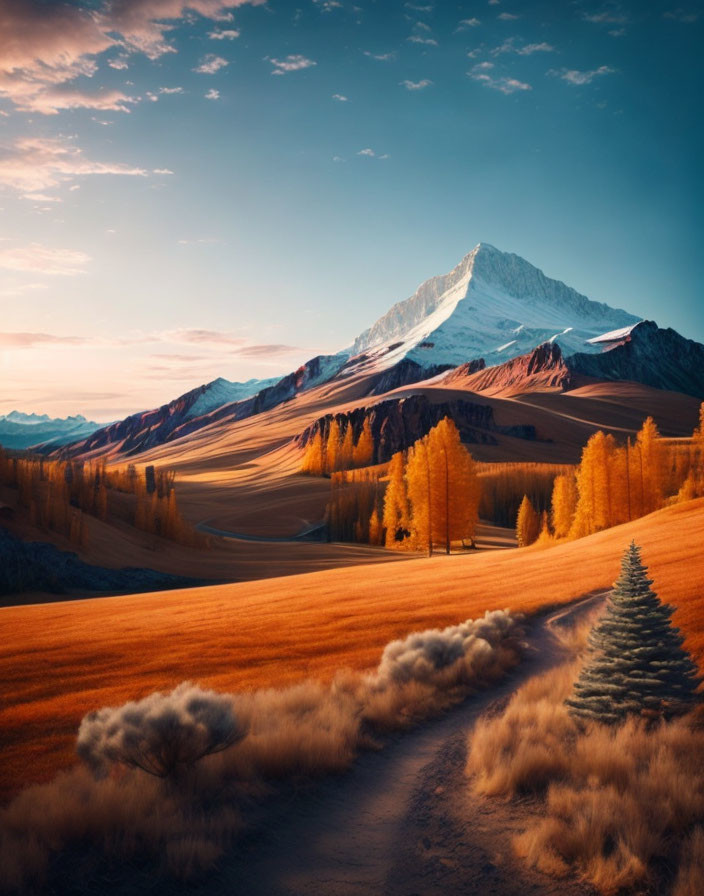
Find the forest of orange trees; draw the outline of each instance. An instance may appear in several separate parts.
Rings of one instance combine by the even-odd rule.
[[[318,433],[305,452],[303,469],[310,474],[330,474],[331,494],[325,518],[331,540],[356,541],[400,549],[433,551],[438,545],[448,553],[454,541],[473,544],[479,517],[506,527],[515,527],[519,546],[578,538],[645,515],[669,504],[704,495],[704,403],[700,411],[700,424],[690,439],[668,439],[661,437],[652,418],[647,418],[637,436],[620,442],[612,435],[598,430],[585,445],[579,465],[527,463],[477,464],[461,442],[455,424],[447,417],[406,451],[395,453],[388,464],[364,468],[364,459],[372,459],[374,446],[367,424],[358,441],[362,451],[353,442],[350,426],[343,435],[334,420],[326,444]]]
[[[39,529],[52,531],[67,538],[76,546],[84,546],[86,537],[85,514],[104,520],[119,519],[141,530],[185,545],[204,546],[208,541],[181,517],[177,504],[173,472],[149,466],[140,471],[134,465],[108,470],[104,459],[90,462],[49,460],[41,457],[8,454],[0,448],[0,485],[17,491],[17,504],[28,511],[31,523]],[[119,493],[133,497],[121,501]]]

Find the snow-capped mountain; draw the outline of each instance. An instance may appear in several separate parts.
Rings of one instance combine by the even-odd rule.
[[[88,436],[104,425],[90,421],[81,415],[52,419],[47,414],[27,414],[14,410],[6,415],[0,415],[0,445],[6,448],[20,450],[40,445],[49,445],[57,447]]]
[[[425,281],[410,298],[395,305],[369,329],[355,340],[351,353],[373,352],[386,368],[404,358],[425,367],[442,364],[458,365],[480,356],[490,365],[521,355],[546,342],[558,342],[565,353],[602,351],[604,346],[595,341],[608,331],[627,331],[641,320],[632,314],[589,299],[559,281],[549,278],[541,271],[515,254],[503,252],[485,243],[479,243],[450,273]]]

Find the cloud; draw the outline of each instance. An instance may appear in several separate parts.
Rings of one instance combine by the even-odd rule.
[[[438,42],[436,39],[428,37],[424,37],[418,34],[409,36],[407,40],[410,42],[421,45],[438,46]]]
[[[513,78],[507,77],[496,77],[487,73],[493,67],[492,63],[483,62],[476,65],[468,74],[470,78],[479,82],[484,86],[498,91],[506,95],[509,95],[516,92],[522,92],[532,90],[531,85]]]
[[[240,36],[240,31],[235,29],[227,29],[225,30],[216,30],[209,33],[208,38],[215,40],[234,40]]]
[[[565,68],[558,70],[549,70],[548,75],[556,76],[570,84],[578,86],[587,85],[597,78],[609,74],[613,73],[617,70],[609,66],[603,65],[596,69],[583,71],[577,70],[570,70]]]
[[[207,54],[196,68],[193,69],[194,72],[202,74],[213,74],[225,67],[229,65],[228,61],[222,57],[212,54]]]
[[[146,170],[119,163],[95,162],[85,157],[79,147],[63,140],[34,137],[23,137],[8,145],[0,145],[0,186],[9,187],[23,194],[32,193],[73,181],[78,177],[95,175],[147,176]]]
[[[216,101],[220,99],[220,93],[218,89],[211,88],[205,93],[204,97],[209,100]]]
[[[348,98],[347,96],[336,93],[332,95],[332,99],[338,102],[348,102]]]
[[[189,9],[212,21],[229,22],[232,18],[230,10],[246,5],[262,5],[266,0],[113,0],[99,16],[99,20],[107,30],[118,33],[128,45],[132,49],[143,53],[152,59],[174,50],[167,40],[167,35],[172,30],[174,21],[183,19]]]
[[[370,158],[376,158],[382,160],[388,159],[389,155],[385,153],[385,154],[378,155],[373,149],[369,148],[365,148],[357,152],[357,155],[360,156]]]
[[[175,87],[160,87],[158,93],[165,95],[173,95],[182,94],[184,91],[183,87],[179,86]]]
[[[377,61],[393,61],[396,57],[396,53],[392,51],[387,53],[375,54],[369,51],[363,51],[364,55],[368,57]]]
[[[51,334],[31,332],[0,332],[0,346],[7,348],[31,348],[37,345],[77,345],[89,342],[88,338],[77,336],[59,336]]]
[[[667,11],[663,15],[665,18],[686,24],[690,24],[695,22],[700,18],[700,14],[698,11],[690,10],[685,10],[681,8],[676,9]]]
[[[201,329],[177,329],[158,334],[154,337],[147,337],[147,341],[161,341],[188,344],[213,344],[230,346],[240,348],[247,344],[247,339],[232,332]]]
[[[330,12],[336,9],[342,8],[343,4],[337,0],[312,0],[316,5],[323,12]]]
[[[90,109],[104,111],[118,111],[129,113],[131,104],[139,102],[138,98],[127,95],[119,90],[102,90],[94,93],[74,88],[59,87],[45,89],[40,92],[30,94],[15,99],[15,104],[20,111],[33,112],[48,115],[58,114],[61,110],[76,109]]]
[[[0,249],[0,269],[65,276],[73,276],[83,273],[90,260],[90,256],[78,250],[50,248],[37,243],[33,243],[26,246]]]
[[[503,12],[498,15],[498,19],[504,21],[513,21],[519,19],[520,17],[519,15],[506,12]]]
[[[459,22],[456,30],[460,31],[464,30],[468,28],[473,28],[479,26],[481,23],[479,19],[475,17],[464,19]]]
[[[255,358],[284,356],[292,353],[302,351],[299,347],[282,344],[258,344],[245,346],[237,350],[236,354],[245,358]]]
[[[282,60],[272,58],[268,60],[274,67],[272,75],[283,75],[290,72],[302,70],[315,66],[318,63],[300,54],[290,54]]]
[[[491,50],[492,55],[496,56],[502,54],[511,53],[525,56],[540,52],[555,52],[555,47],[546,42],[534,43],[526,44],[522,46],[517,45],[515,38],[509,38],[500,45]]]
[[[121,54],[106,63],[117,70],[126,69],[129,52],[140,52],[152,59],[176,50],[167,42],[167,35],[189,9],[210,20],[228,21],[231,17],[230,10],[246,4],[261,5],[265,0],[106,0],[89,8],[65,3],[47,3],[42,0],[4,0],[0,9],[0,30],[3,36],[3,49],[0,58],[0,95],[9,99],[19,109],[47,114],[70,108],[98,108],[127,112],[131,99],[117,92],[95,95],[79,90],[66,91],[61,88],[78,77],[93,77],[98,69],[98,59],[107,49],[120,48]]]
[[[597,13],[583,15],[583,19],[588,22],[598,24],[626,24],[629,20],[627,15],[622,11],[615,8],[610,8]]]
[[[408,91],[417,91],[422,90],[429,86],[433,85],[433,81],[426,78],[415,82],[407,79],[399,82],[401,86],[405,87]]]

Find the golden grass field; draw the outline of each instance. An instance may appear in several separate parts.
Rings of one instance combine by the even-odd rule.
[[[508,608],[529,613],[611,585],[618,573],[621,554],[633,537],[643,548],[643,556],[662,599],[678,606],[675,622],[688,634],[688,645],[704,666],[704,498],[661,510],[648,517],[576,541],[542,549],[492,551],[332,569],[279,578],[151,594],[71,601],[0,609],[0,675],[4,689],[0,726],[4,742],[0,789],[5,797],[26,783],[43,780],[74,761],[73,742],[82,714],[101,706],[120,703],[189,679],[223,691],[289,684],[308,677],[327,679],[344,666],[362,669],[376,665],[383,645],[400,635],[481,615],[487,609]]]

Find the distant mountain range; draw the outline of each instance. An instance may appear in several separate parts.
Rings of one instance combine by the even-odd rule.
[[[54,448],[83,439],[103,426],[103,424],[93,422],[80,415],[52,419],[48,415],[26,414],[15,410],[6,415],[0,415],[0,445],[6,448],[18,450],[29,448],[40,444],[47,448]]]
[[[354,380],[362,384],[360,393],[374,397],[436,376],[443,384],[489,395],[543,390],[566,391],[586,381],[630,381],[704,398],[704,346],[649,321],[590,299],[544,273],[520,257],[481,242],[450,273],[425,281],[410,298],[397,304],[354,340],[349,349],[334,355],[317,356],[285,377],[236,383],[220,378],[201,386],[156,409],[136,414],[102,428],[79,417],[60,422],[30,414],[21,424],[12,414],[0,421],[0,443],[16,448],[44,443],[43,448],[72,456],[90,453],[132,455],[192,433],[215,422],[236,421],[261,413],[319,385]],[[18,426],[26,436],[20,446]],[[69,433],[70,420],[75,422],[77,429]],[[47,433],[61,423],[60,432]],[[30,429],[42,438],[31,439]]]

